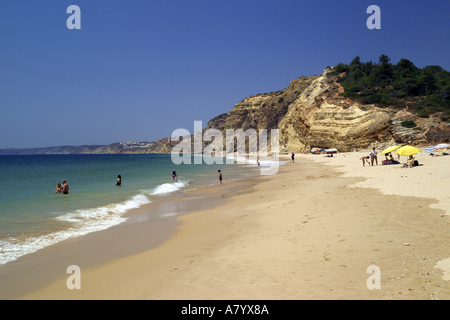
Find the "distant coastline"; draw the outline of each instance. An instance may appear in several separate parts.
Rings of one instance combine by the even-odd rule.
[[[12,148],[0,149],[0,155],[25,155],[48,154],[133,154],[156,153],[170,153],[169,149],[163,147],[162,140],[168,141],[167,139],[163,139],[156,142],[125,142],[113,143],[106,145],[99,145],[61,146],[34,148]]]

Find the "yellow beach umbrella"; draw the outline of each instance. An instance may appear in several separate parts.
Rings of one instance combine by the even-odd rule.
[[[408,146],[404,146],[398,149],[398,150],[395,152],[401,156],[408,156],[420,153],[420,151],[419,149],[412,146],[406,145]]]
[[[393,146],[391,147],[390,147],[384,150],[381,154],[382,155],[387,154],[385,153],[389,153],[401,147],[399,146]]]

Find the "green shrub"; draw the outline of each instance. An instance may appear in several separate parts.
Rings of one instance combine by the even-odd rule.
[[[411,120],[409,120],[401,122],[401,125],[406,128],[412,128],[417,127],[416,123],[415,122]]]
[[[429,118],[429,117],[431,113],[432,112],[428,109],[422,109],[417,115],[418,117],[423,118]]]
[[[392,105],[403,108],[407,105],[421,117],[425,118],[441,111],[448,119],[450,115],[450,73],[438,66],[428,66],[421,69],[417,67],[410,61],[406,59],[402,59],[396,64],[391,64],[389,56],[382,54],[379,59],[379,63],[368,62],[362,63],[359,56],[355,57],[349,65],[343,63],[339,63],[330,74],[339,75],[345,73],[336,80],[344,87],[343,96],[355,99],[366,104],[371,104]]]

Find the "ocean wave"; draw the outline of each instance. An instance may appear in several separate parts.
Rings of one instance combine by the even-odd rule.
[[[165,183],[158,186],[151,190],[149,190],[145,191],[150,195],[162,195],[172,193],[181,189],[189,184],[188,182],[184,181],[179,181],[177,182]]]
[[[144,194],[138,194],[131,199],[121,203],[117,203],[101,207],[89,209],[81,209],[71,213],[66,213],[54,219],[71,223],[71,227],[67,229],[54,232],[45,235],[34,237],[29,237],[25,239],[17,239],[13,237],[6,239],[0,241],[0,265],[17,259],[22,256],[35,252],[39,250],[67,239],[85,235],[92,232],[104,230],[128,220],[122,216],[130,210],[151,202]]]

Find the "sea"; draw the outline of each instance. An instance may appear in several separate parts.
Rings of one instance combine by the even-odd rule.
[[[194,155],[190,164],[182,163],[175,166],[170,154],[87,154],[72,155],[63,154],[59,155],[0,155],[0,264],[4,264],[64,240],[107,229],[126,221],[130,211],[156,201],[166,200],[171,196],[181,196],[188,191],[219,184],[217,169],[222,171],[225,183],[229,180],[243,179],[259,174],[260,166],[251,161],[234,161],[231,165],[224,159],[221,164],[194,160]],[[69,185],[69,194],[55,193],[54,188],[65,179]],[[116,186],[116,180],[119,174],[122,179],[122,186]],[[178,181],[174,182],[172,178],[172,171],[177,171]],[[271,164],[261,163],[264,167]]]

